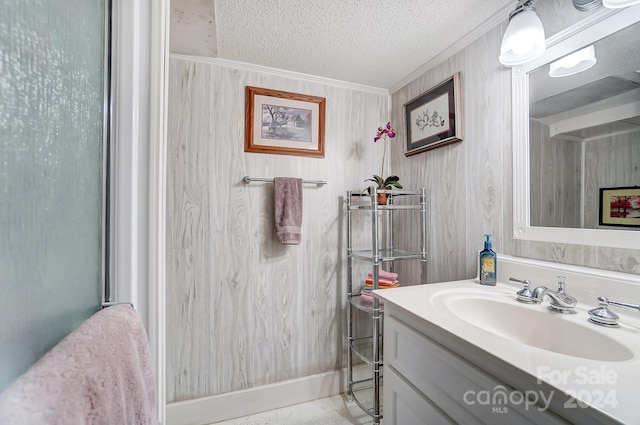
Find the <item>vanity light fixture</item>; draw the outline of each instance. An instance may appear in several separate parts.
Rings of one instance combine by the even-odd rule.
[[[607,8],[612,8],[612,9],[628,7],[636,4],[640,4],[640,0],[603,0],[603,5]]]
[[[595,54],[595,50],[593,44],[587,47],[570,54],[550,64],[549,75],[551,77],[564,77],[576,74],[590,68],[596,64],[597,60]]]
[[[510,66],[522,64],[532,60],[542,55],[545,50],[545,35],[543,26],[533,7],[536,0],[520,0],[516,6],[515,10],[509,15],[509,23],[503,37],[499,59],[503,65]]]

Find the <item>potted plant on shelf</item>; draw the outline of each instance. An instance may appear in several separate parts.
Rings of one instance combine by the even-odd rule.
[[[384,172],[384,166],[387,147],[387,140],[392,139],[396,137],[396,133],[388,121],[385,127],[379,127],[376,135],[374,138],[374,143],[381,139],[384,141],[383,153],[381,171],[381,175],[373,175],[373,177],[364,181],[373,181],[377,186],[378,189],[389,190],[394,187],[402,190],[402,186],[399,182],[399,177],[395,175],[390,176],[386,178],[383,178]],[[386,205],[387,201],[387,193],[379,193],[377,196],[377,200],[378,204]],[[370,188],[366,189],[370,191]]]

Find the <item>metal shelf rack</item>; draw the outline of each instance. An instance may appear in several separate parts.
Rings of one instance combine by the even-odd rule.
[[[371,187],[367,195],[358,192],[348,191],[346,196],[347,248],[348,271],[347,276],[347,297],[348,301],[347,316],[348,329],[347,382],[348,395],[360,408],[371,416],[374,424],[380,424],[382,417],[381,393],[383,360],[382,353],[383,339],[381,325],[384,313],[384,307],[376,297],[370,302],[361,301],[359,293],[354,293],[354,261],[366,261],[372,266],[373,289],[379,289],[379,273],[382,263],[388,262],[393,272],[393,263],[398,260],[417,260],[421,262],[422,283],[426,283],[427,269],[426,232],[427,204],[425,188],[416,191],[408,190],[384,190]],[[420,226],[420,252],[414,252],[395,248],[393,233],[395,213],[417,210]],[[371,229],[371,249],[353,250],[352,223],[352,213],[362,211],[370,213]],[[354,325],[353,321],[355,309],[363,311],[371,316],[371,335],[365,336],[354,335]],[[355,357],[371,366],[371,378],[353,381],[353,364]],[[388,197],[387,205],[378,204],[376,196],[380,193],[386,193]],[[409,201],[399,205],[394,204],[394,197],[409,196]],[[370,202],[354,204],[353,199],[370,198]],[[386,226],[385,236],[381,237],[379,230],[382,221]],[[369,398],[371,402],[365,403],[364,398]]]

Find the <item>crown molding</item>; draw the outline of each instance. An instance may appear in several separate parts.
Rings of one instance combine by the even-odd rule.
[[[390,94],[387,89],[364,85],[323,77],[302,73],[275,68],[227,59],[187,55],[175,53],[170,53],[170,59],[190,61],[204,63],[228,68],[232,68],[247,71],[258,72],[275,76],[331,86],[335,87],[388,96]]]
[[[389,88],[389,93],[392,95],[431,69],[440,64],[450,57],[463,49],[500,23],[507,20],[510,13],[515,7],[511,4],[505,6],[492,16],[490,17],[440,53],[408,75],[400,81]]]

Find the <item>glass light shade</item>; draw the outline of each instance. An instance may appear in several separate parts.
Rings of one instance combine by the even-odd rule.
[[[593,44],[587,47],[566,56],[550,64],[549,75],[551,77],[563,77],[573,75],[586,70],[595,65],[597,61],[595,54],[595,50]]]
[[[618,8],[622,8],[630,6],[637,4],[640,4],[640,0],[603,0],[603,5],[607,8],[611,8],[613,9]]]
[[[542,55],[545,50],[545,36],[544,29],[540,20],[534,10],[525,10],[514,15],[511,19],[503,37],[499,59],[502,64],[508,66],[518,65],[532,60]]]

